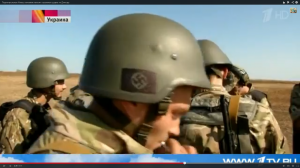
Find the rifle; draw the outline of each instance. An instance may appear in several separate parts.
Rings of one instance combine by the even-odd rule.
[[[220,143],[222,146],[220,147],[222,155],[223,154],[234,154],[236,150],[235,139],[235,134],[232,128],[232,124],[229,118],[228,105],[227,107],[225,97],[226,96],[222,95],[220,97],[220,103],[222,112],[224,127],[224,138],[223,143],[224,144]]]

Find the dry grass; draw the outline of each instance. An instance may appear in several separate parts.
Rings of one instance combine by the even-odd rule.
[[[265,80],[254,80],[253,83],[256,88],[267,93],[273,107],[274,114],[278,121],[284,133],[287,137],[291,147],[292,138],[291,140],[292,134],[291,122],[288,111],[289,105],[290,93],[294,83],[299,83],[295,81],[287,81]],[[15,100],[26,95],[29,90],[26,86],[25,82],[25,78],[26,72],[0,72],[0,103],[7,101]],[[70,88],[76,85],[78,81],[78,74],[73,74],[70,79],[66,81],[69,88]],[[64,94],[65,98],[69,94],[67,90]]]

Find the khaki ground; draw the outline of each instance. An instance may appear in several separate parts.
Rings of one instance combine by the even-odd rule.
[[[270,100],[273,108],[274,113],[284,133],[287,137],[291,147],[291,143],[292,131],[291,126],[292,126],[288,111],[289,105],[290,93],[293,86],[296,82],[291,82],[263,80],[253,81],[255,87],[260,90],[268,94]],[[26,95],[29,90],[26,86],[25,82],[25,78],[26,72],[0,72],[0,104],[7,101],[15,100]],[[78,75],[74,74],[71,78],[67,80],[67,84],[69,88],[70,88],[76,85],[78,81]],[[65,98],[68,94],[67,90],[64,94]]]

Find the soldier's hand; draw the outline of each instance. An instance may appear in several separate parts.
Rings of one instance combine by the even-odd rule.
[[[166,144],[169,148],[171,154],[197,154],[197,151],[194,147],[185,145],[182,146],[177,140],[171,138],[166,141]]]

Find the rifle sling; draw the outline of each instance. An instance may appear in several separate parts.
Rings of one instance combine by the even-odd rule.
[[[229,106],[228,108],[230,121],[234,130],[236,130],[237,123],[237,119],[239,108],[240,95],[233,95],[235,96],[231,96],[230,99]]]
[[[231,96],[229,106],[229,113],[230,121],[232,125],[232,127],[237,133],[238,140],[239,144],[240,152],[242,154],[251,154],[252,152],[250,137],[249,126],[249,121],[246,115],[247,114],[243,114],[238,117],[239,110],[240,96],[241,95],[233,95],[235,96]]]

